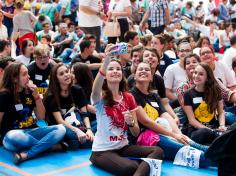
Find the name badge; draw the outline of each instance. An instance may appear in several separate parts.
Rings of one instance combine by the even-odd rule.
[[[165,61],[164,60],[160,60],[160,65],[165,65]]]
[[[193,98],[193,102],[194,104],[198,104],[202,102],[203,101],[202,97],[195,97],[197,98]]]
[[[16,111],[20,111],[23,110],[23,104],[16,104],[15,107]]]
[[[41,75],[37,75],[36,73],[35,78],[35,80],[40,80],[40,82],[43,78],[43,76]]]
[[[151,105],[154,107],[158,108],[159,106],[157,102],[151,102]]]

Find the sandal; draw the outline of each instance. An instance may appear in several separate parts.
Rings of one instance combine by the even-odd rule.
[[[68,151],[69,147],[68,143],[64,142],[61,142],[60,144],[62,148],[63,153],[64,152]]]
[[[14,164],[18,165],[19,164],[25,160],[23,159],[20,153],[15,152],[13,156],[13,160]]]

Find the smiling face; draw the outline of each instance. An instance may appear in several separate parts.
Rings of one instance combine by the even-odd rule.
[[[150,82],[152,79],[151,68],[149,64],[147,63],[140,63],[137,68],[135,75],[135,81],[138,82]]]
[[[143,60],[144,62],[149,64],[150,65],[152,69],[156,69],[157,65],[159,64],[157,55],[155,53],[148,50],[145,50],[143,53]]]
[[[193,74],[195,70],[195,68],[198,64],[198,60],[194,57],[190,57],[186,59],[186,63],[185,66],[186,72],[188,76],[188,77],[192,77]]]
[[[197,65],[194,71],[193,76],[193,81],[196,86],[200,86],[205,85],[205,83],[207,80],[207,74],[206,70],[202,67],[203,66]]]
[[[179,60],[183,60],[186,56],[192,52],[192,49],[190,43],[186,42],[179,44],[178,49],[178,53],[177,53],[179,58],[181,59]]]
[[[121,66],[118,62],[114,61],[113,61],[109,63],[106,73],[106,76],[107,82],[113,83],[117,83],[121,82],[122,78],[122,70]]]
[[[28,70],[26,66],[22,65],[20,69],[19,78],[19,87],[20,89],[25,88],[26,88],[28,83],[29,83],[29,79],[30,77],[28,73]]]
[[[200,51],[200,56],[201,62],[205,63],[209,65],[211,65],[214,61],[214,54],[210,48],[208,47],[202,47]]]
[[[140,57],[140,53],[138,51],[134,51],[132,55],[131,61],[132,59],[132,65],[135,67],[137,67],[141,60]]]
[[[72,80],[71,75],[69,70],[70,69],[65,66],[63,65],[57,69],[57,78],[60,85],[67,85],[71,84]]]

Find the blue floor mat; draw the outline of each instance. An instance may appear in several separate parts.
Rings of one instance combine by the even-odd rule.
[[[83,149],[76,151],[72,151],[61,153],[51,153],[43,154],[39,157],[33,159],[22,163],[18,166],[15,166],[12,161],[12,153],[7,151],[0,147],[0,176],[47,176],[51,175],[54,176],[73,176],[77,175],[82,176],[107,176],[112,175],[106,172],[91,165],[89,161],[89,157],[92,151],[87,149]],[[217,168],[199,169],[195,169],[173,165],[171,161],[164,161],[162,165],[162,171],[161,176],[185,176],[189,175],[194,176],[217,176]]]

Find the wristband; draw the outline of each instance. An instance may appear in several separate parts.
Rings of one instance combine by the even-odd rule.
[[[91,131],[91,128],[86,128],[87,130],[90,129]]]
[[[103,73],[99,68],[99,72],[101,76],[105,77],[106,76],[105,73]]]
[[[96,15],[100,17],[101,15],[100,10],[99,13],[98,11]]]

